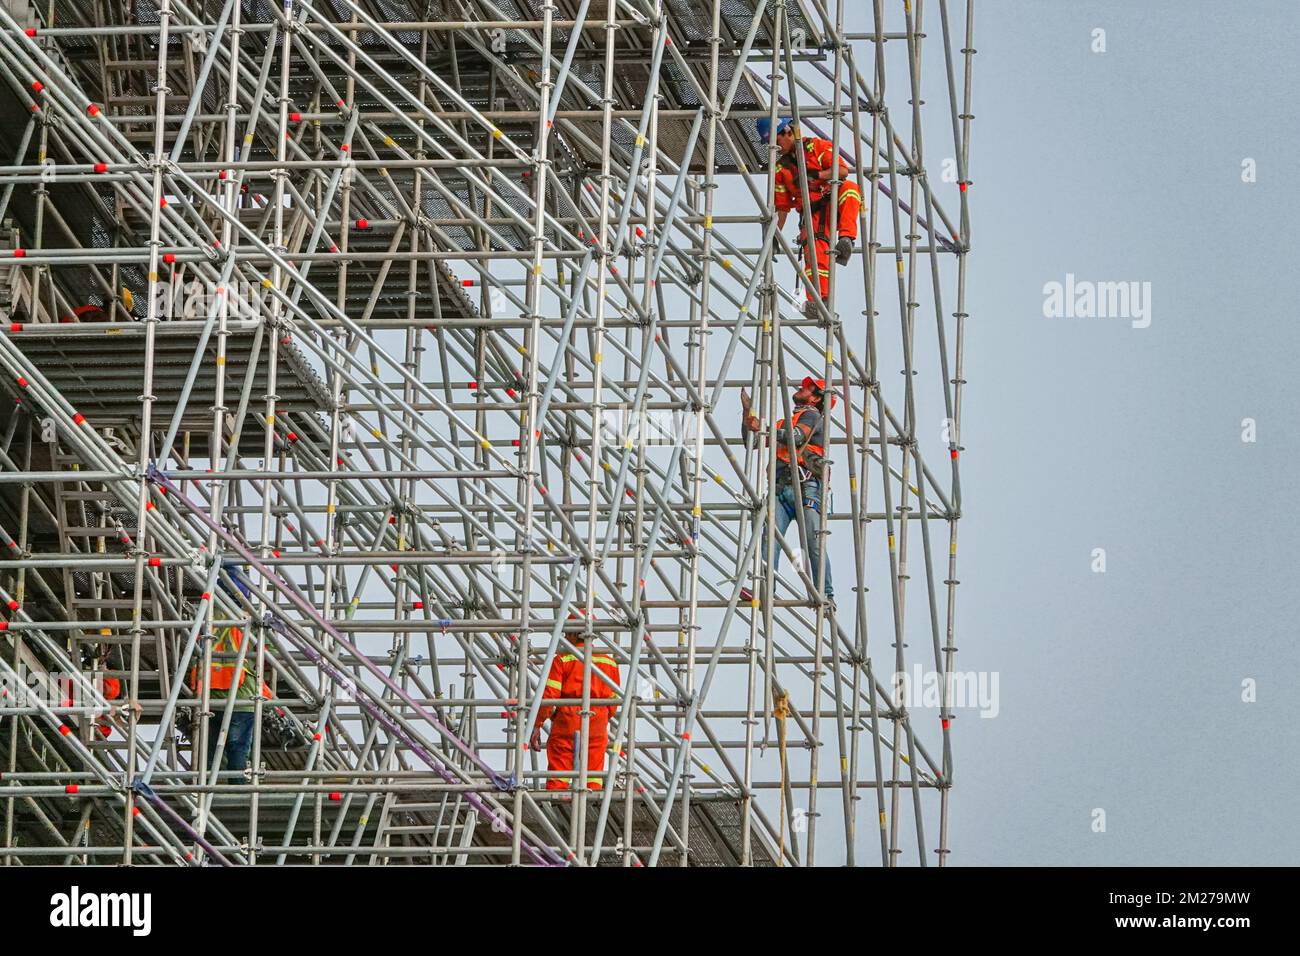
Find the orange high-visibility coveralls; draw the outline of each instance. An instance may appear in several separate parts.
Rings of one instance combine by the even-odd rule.
[[[548,771],[571,771],[575,770],[575,741],[581,730],[580,705],[542,706],[537,719],[538,728],[548,717],[553,721],[547,743]],[[543,695],[544,699],[581,699],[583,695],[583,658],[564,652],[553,659]],[[613,705],[593,706],[589,724],[587,770],[595,773],[604,770],[608,723],[614,709]],[[606,653],[593,652],[593,665],[617,687],[620,682],[619,668],[614,658]],[[593,674],[590,683],[591,701],[613,698],[615,690]],[[564,790],[570,788],[570,780],[563,778],[549,778],[545,787],[549,790]],[[602,789],[601,779],[588,776],[588,789]]]
[[[817,271],[817,285],[824,300],[829,294],[831,217],[830,202],[831,187],[829,181],[820,179],[819,173],[830,168],[834,154],[830,141],[823,139],[805,138],[800,140],[803,149],[808,182],[809,201],[812,205],[812,229],[814,237],[812,256],[805,250],[804,272],[808,298],[813,299],[812,263],[807,260],[814,259]],[[837,201],[838,235],[856,241],[862,198],[858,185],[848,178],[849,167],[842,157],[838,159],[838,177],[844,181],[840,184]],[[802,209],[802,193],[799,183],[798,159],[792,152],[781,158],[776,172],[774,202],[776,212]],[[805,224],[801,216],[800,240],[806,244]]]

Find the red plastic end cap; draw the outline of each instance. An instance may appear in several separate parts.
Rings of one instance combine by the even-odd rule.
[[[949,719],[942,719],[942,726],[944,730],[949,729],[950,723]]]
[[[36,80],[31,83],[31,90],[35,93],[40,93],[44,89],[42,81]]]
[[[967,191],[967,183],[959,183],[959,191],[963,192]]]
[[[471,279],[462,280],[462,286],[466,288],[472,287],[475,281]]]
[[[159,208],[165,208],[167,204],[167,201],[165,197],[160,198],[159,204]]]
[[[20,608],[20,604],[15,600],[10,600],[8,603],[9,610],[14,611],[18,610]]]
[[[70,784],[65,787],[65,792],[70,795],[76,795],[79,791],[79,785],[75,784]]]
[[[519,439],[512,439],[512,446],[516,447],[520,447],[521,443]]]
[[[346,152],[350,151],[350,145],[346,143],[343,143],[340,148],[342,152]]]
[[[280,558],[281,554],[280,550],[276,549],[272,553],[274,558]]]
[[[17,384],[21,387],[26,389],[28,386],[28,382],[25,377],[20,376],[17,380]]]
[[[132,808],[132,816],[138,816],[142,813],[138,806]]]
[[[7,621],[0,620],[0,631],[7,630],[9,626],[9,622]]]
[[[368,229],[369,225],[368,220],[363,218],[356,220],[355,225],[357,229],[362,230]]]
[[[470,381],[467,387],[471,390],[476,390],[478,387],[478,381]]]
[[[953,449],[950,454],[952,459],[957,459],[959,455],[958,449]]]
[[[337,108],[342,109],[346,108],[346,102],[342,99],[338,99],[335,104]]]
[[[84,416],[80,412],[75,413],[72,419],[75,425],[79,425],[84,424],[85,420]]]
[[[108,172],[108,164],[101,162],[94,164],[94,172],[100,174]]]
[[[101,108],[96,104],[92,103],[87,106],[87,113],[92,117],[97,116]]]
[[[10,324],[9,331],[15,333],[22,331],[23,325],[20,323],[15,322]]]
[[[16,258],[24,258],[26,255],[26,250],[19,248],[13,250],[13,256]]]
[[[163,256],[163,262],[169,264],[173,264],[176,260],[176,256],[172,253],[165,253]]]
[[[422,601],[418,600],[412,602],[412,610],[422,610],[424,606]]]
[[[329,799],[333,802],[337,802],[341,801],[341,792],[330,792],[329,795]]]
[[[72,732],[70,727],[67,724],[59,726],[59,730],[60,734],[66,736]]]
[[[148,559],[148,565],[153,568],[160,567],[162,563],[162,559],[157,556],[153,556]]]
[[[218,176],[219,180],[225,181],[228,177],[228,171],[223,169],[219,171]]]
[[[211,593],[205,591],[202,595],[202,600],[206,601],[211,600]]]
[[[295,442],[299,439],[295,432],[290,432],[286,435],[289,442]]]
[[[24,32],[27,37],[31,38],[36,37],[38,32],[36,28],[27,28]]]
[[[111,736],[112,730],[111,725],[107,724],[102,724],[98,726],[103,737],[107,738],[107,737]]]
[[[301,114],[298,112],[291,112],[288,117],[289,121],[296,123],[301,120]]]
[[[317,741],[321,740],[322,736],[320,732],[313,733],[313,739]]]

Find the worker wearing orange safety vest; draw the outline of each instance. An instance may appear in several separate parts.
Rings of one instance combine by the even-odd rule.
[[[573,772],[576,768],[576,743],[581,731],[581,705],[545,705],[540,709],[530,742],[532,749],[539,750],[542,725],[550,718],[551,726],[546,746],[549,772]],[[553,658],[543,693],[543,699],[581,699],[583,695],[585,639],[580,635],[573,635],[570,639],[580,654],[560,653]],[[603,772],[608,741],[608,723],[615,709],[613,705],[592,706],[588,727],[587,770],[589,774]],[[590,699],[594,701],[613,699],[621,681],[617,661],[609,654],[592,650],[592,665],[609,683],[592,673],[590,680]],[[547,790],[566,790],[570,788],[570,779],[563,777],[549,777],[546,786]],[[587,776],[588,789],[602,789],[601,777]]]
[[[817,271],[816,287],[824,300],[829,294],[831,225],[837,224],[836,263],[846,265],[851,257],[857,236],[862,197],[857,184],[848,178],[849,168],[844,159],[835,157],[831,142],[825,139],[800,137],[792,119],[784,118],[777,125],[776,138],[779,154],[774,187],[774,209],[778,216],[778,228],[783,228],[790,210],[802,211],[803,195],[799,175],[799,150],[803,154],[811,212],[812,250],[807,249],[807,223],[802,215],[799,239],[804,248],[804,272],[808,297],[814,298],[813,265]],[[758,125],[760,140],[765,144],[769,141],[770,121],[760,118]],[[836,210],[831,208],[832,179],[836,174],[841,180],[836,198]]]
[[[822,485],[830,477],[826,466],[825,435],[827,389],[825,380],[805,377],[792,397],[794,409],[789,426],[783,418],[776,423],[775,509],[774,518],[776,535],[783,536],[800,511],[791,464],[790,445],[795,449],[795,465],[799,470],[803,523],[811,578],[816,585],[821,571],[825,597],[832,602],[834,598],[830,561],[826,560],[823,567],[821,535]],[[764,429],[758,417],[752,413],[750,397],[742,388],[741,397],[744,430],[760,434]],[[774,540],[771,558],[774,568],[779,567],[780,545]],[[746,587],[741,593],[743,600],[752,600],[753,594]],[[836,404],[833,392],[829,396],[831,409]],[[830,493],[828,487],[826,507],[830,509]]]
[[[218,738],[226,704],[233,687],[235,698],[223,754],[223,769],[240,772],[247,767],[251,751],[258,686],[254,656],[251,648],[245,655],[242,667],[236,669],[236,659],[244,640],[244,631],[235,625],[221,629],[212,647],[213,658],[208,681],[210,702],[221,701],[221,706],[214,705],[209,719],[207,751],[209,769],[214,765]],[[250,597],[250,590],[232,565],[223,567],[243,597]],[[204,683],[197,678],[199,669],[196,665],[189,672],[189,685],[196,695],[201,695]],[[262,681],[259,692],[263,698],[271,699],[271,689]],[[222,580],[221,586],[227,593],[234,594]],[[227,659],[218,659],[217,655],[222,655]]]

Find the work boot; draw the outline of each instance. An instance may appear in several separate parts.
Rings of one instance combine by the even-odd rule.
[[[853,240],[847,237],[841,237],[838,241],[836,247],[836,262],[842,266],[847,265],[854,252],[854,245]]]
[[[752,605],[755,597],[754,591],[750,588],[746,586],[741,588],[739,597],[742,606]],[[760,584],[759,593],[760,609],[765,603],[763,599],[763,589]]]

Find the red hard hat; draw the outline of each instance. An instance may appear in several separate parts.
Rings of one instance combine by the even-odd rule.
[[[825,394],[826,390],[826,383],[824,379],[815,379],[811,377],[805,377],[801,383],[801,387],[806,388],[816,388],[820,393]],[[833,392],[830,397],[830,406],[832,410],[835,407],[836,401],[836,396]]]
[[[109,317],[105,310],[98,305],[89,304],[74,308],[74,314],[81,321],[108,321]]]

